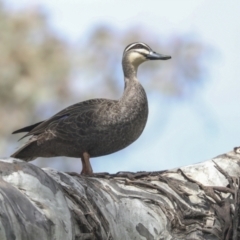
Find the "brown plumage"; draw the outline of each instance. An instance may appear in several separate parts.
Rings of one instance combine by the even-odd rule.
[[[88,158],[101,156],[113,153],[126,147],[136,140],[141,134],[145,126],[148,115],[148,106],[146,94],[143,88],[137,79],[137,69],[140,64],[147,60],[169,59],[171,57],[158,54],[152,51],[150,47],[143,43],[132,43],[125,48],[122,62],[124,75],[125,85],[123,96],[119,100],[99,99],[94,99],[78,103],[68,107],[46,120],[18,130],[12,133],[29,132],[22,137],[32,136],[26,144],[14,153],[11,157],[22,159],[26,161],[30,161],[38,157],[51,157],[60,156],[77,157],[81,158],[83,168],[81,173],[88,175],[92,174],[92,169]]]

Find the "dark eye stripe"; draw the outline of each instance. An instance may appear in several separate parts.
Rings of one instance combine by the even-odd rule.
[[[135,49],[145,49],[149,51],[150,51],[150,48],[145,45],[146,44],[138,43],[133,43],[131,44],[130,44],[126,47],[124,51],[129,51]]]

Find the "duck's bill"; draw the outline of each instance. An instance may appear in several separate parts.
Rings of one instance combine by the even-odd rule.
[[[171,59],[171,56],[160,54],[159,54],[155,52],[152,52],[147,55],[147,59],[152,60],[166,60]]]

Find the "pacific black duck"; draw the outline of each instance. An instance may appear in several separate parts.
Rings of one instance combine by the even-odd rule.
[[[122,61],[125,85],[123,95],[119,100],[101,99],[93,99],[78,103],[68,107],[46,120],[18,130],[12,133],[29,132],[22,137],[32,136],[27,143],[14,153],[10,157],[18,158],[26,161],[30,161],[38,157],[47,157],[64,156],[81,158],[82,164],[82,169],[81,174],[90,175],[93,173],[91,165],[89,161],[90,157],[97,157],[113,153],[126,147],[136,140],[141,134],[146,124],[148,113],[148,103],[146,94],[143,88],[137,79],[137,70],[139,65],[148,60],[166,60],[172,57],[156,53],[147,45],[143,43],[137,42],[128,45],[124,51]]]

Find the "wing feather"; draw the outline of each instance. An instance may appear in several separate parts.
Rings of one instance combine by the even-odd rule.
[[[67,132],[75,135],[77,129],[85,135],[84,129],[86,129],[92,121],[94,116],[100,109],[116,103],[116,100],[100,99],[93,99],[83,102],[77,103],[66,108],[56,114],[50,118],[46,120],[18,130],[13,133],[16,133],[30,130],[26,135],[23,136],[20,140],[25,137],[33,135],[38,135],[45,132],[47,130],[58,129],[59,135],[66,139],[67,135]]]

